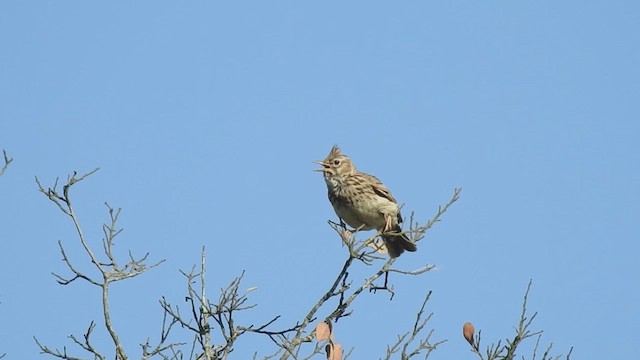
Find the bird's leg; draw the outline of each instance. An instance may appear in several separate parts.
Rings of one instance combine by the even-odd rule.
[[[382,230],[382,233],[387,233],[392,227],[392,218],[390,215],[386,214],[385,217],[385,222],[384,226]]]

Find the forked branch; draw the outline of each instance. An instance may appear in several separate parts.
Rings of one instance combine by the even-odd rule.
[[[216,302],[209,300],[206,293],[206,261],[205,250],[203,246],[201,254],[201,265],[198,272],[194,266],[189,273],[182,271],[187,281],[187,293],[186,300],[189,305],[187,314],[181,313],[180,308],[169,303],[165,298],[161,299],[160,304],[167,316],[171,318],[172,323],[178,323],[185,329],[193,333],[192,351],[189,358],[193,359],[212,360],[227,359],[232,351],[238,338],[248,333],[263,334],[273,340],[276,336],[283,336],[297,330],[299,325],[281,330],[271,330],[270,328],[281,316],[276,316],[261,325],[239,325],[236,320],[238,313],[252,309],[257,305],[249,303],[248,294],[257,288],[250,288],[243,291],[240,287],[244,273],[232,280],[228,286],[222,289]]]
[[[68,285],[78,280],[83,280],[92,285],[100,287],[103,293],[101,297],[104,325],[114,345],[116,359],[123,360],[128,358],[112,322],[109,307],[109,296],[110,284],[118,281],[135,277],[160,264],[163,260],[151,265],[146,265],[147,255],[137,259],[129,254],[129,261],[123,266],[119,266],[113,253],[114,239],[123,231],[117,227],[117,222],[121,209],[115,210],[105,203],[110,217],[110,222],[103,225],[104,238],[102,242],[104,254],[107,260],[101,261],[92,248],[89,241],[85,236],[76,214],[70,194],[72,187],[98,171],[97,168],[79,177],[76,172],[69,176],[61,192],[57,189],[58,178],[52,187],[45,188],[36,176],[37,188],[66,215],[70,218],[76,230],[76,234],[82,248],[93,266],[98,272],[99,276],[92,276],[74,265],[73,260],[68,256],[62,241],[57,242],[63,261],[73,276],[67,277],[54,273],[53,274],[61,285]],[[69,335],[72,341],[95,358],[104,359],[104,354],[94,347],[89,339],[96,325],[92,321],[82,339]],[[43,345],[36,339],[37,344],[42,352],[63,359],[76,359],[66,353],[66,347],[63,351],[53,350]],[[155,349],[165,349],[172,346],[159,344]]]
[[[5,172],[7,169],[9,165],[13,160],[13,158],[10,158],[7,153],[6,150],[3,149],[3,157],[4,163],[2,167],[1,169],[0,167],[0,176],[2,176]],[[3,354],[0,358],[4,356]]]

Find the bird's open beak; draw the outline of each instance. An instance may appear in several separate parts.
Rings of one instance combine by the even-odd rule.
[[[324,172],[328,172],[330,171],[329,166],[327,163],[321,161],[317,161],[313,163],[315,163],[320,165],[324,167],[320,169],[315,169],[312,171]]]

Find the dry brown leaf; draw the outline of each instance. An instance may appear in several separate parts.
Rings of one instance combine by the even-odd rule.
[[[334,344],[331,356],[333,356],[328,360],[341,360],[342,358],[342,349],[340,344]]]
[[[330,360],[341,360],[342,358],[342,349],[340,344],[335,344],[331,342],[325,346],[325,350],[327,359]]]
[[[471,346],[474,346],[474,334],[475,330],[473,324],[469,322],[466,322],[463,326],[463,334],[464,338],[468,341]]]
[[[325,322],[321,322],[317,324],[316,329],[316,340],[319,341],[323,341],[329,339],[329,338],[331,334],[331,330],[330,325]]]

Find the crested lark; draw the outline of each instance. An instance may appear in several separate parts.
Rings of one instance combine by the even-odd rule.
[[[341,153],[338,147],[334,146],[325,161],[316,162],[324,167],[315,171],[323,172],[328,191],[328,197],[337,215],[343,222],[356,229],[369,230],[374,229],[379,230],[391,259],[397,257],[406,250],[412,252],[417,250],[416,246],[402,231],[400,225],[402,219],[399,206],[389,190],[374,176],[358,171],[349,157]]]

